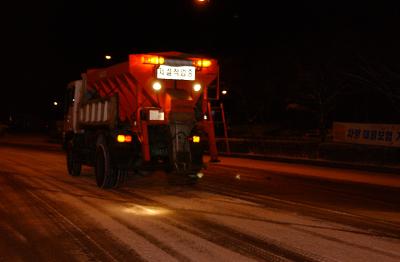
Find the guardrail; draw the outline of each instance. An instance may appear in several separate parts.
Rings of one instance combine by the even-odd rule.
[[[254,155],[262,155],[270,157],[284,157],[297,158],[316,160],[325,160],[347,162],[355,162],[379,165],[396,165],[400,164],[400,148],[343,143],[333,142],[334,141],[321,142],[316,139],[305,139],[289,140],[280,138],[272,139],[259,139],[237,138],[228,138],[231,154]],[[225,139],[217,139],[217,145],[218,151],[225,154],[230,153],[226,151]]]

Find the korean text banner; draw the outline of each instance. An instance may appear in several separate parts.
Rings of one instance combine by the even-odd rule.
[[[333,140],[339,142],[355,143],[360,144],[378,145],[394,147],[400,147],[400,125],[384,124],[366,124],[356,123],[334,122],[333,125]]]

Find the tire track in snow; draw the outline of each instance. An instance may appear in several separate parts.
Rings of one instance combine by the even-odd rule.
[[[231,250],[250,257],[267,261],[285,261],[290,260],[293,258],[301,258],[301,261],[320,261],[320,256],[318,259],[314,259],[315,255],[304,252],[299,251],[298,253],[292,251],[287,247],[280,247],[274,242],[257,239],[256,241],[245,241],[239,240],[244,237],[247,240],[251,239],[255,240],[256,238],[239,231],[233,238],[232,235],[233,229],[229,229],[223,225],[211,222],[207,219],[198,218],[199,214],[194,215],[189,212],[181,212],[184,214],[175,214],[162,219],[164,223],[174,226],[182,230],[202,237],[208,240]],[[157,205],[161,206],[165,204],[130,191],[131,190],[122,190],[125,196],[130,194],[136,200],[141,199],[141,204],[146,205]],[[260,243],[264,243],[261,246]]]
[[[222,177],[230,177],[239,172],[246,175],[244,177],[250,176],[256,182],[252,182],[252,184],[256,184],[260,182],[267,187],[271,187],[271,183],[265,181],[271,181],[271,175],[277,179],[284,180],[289,184],[297,184],[301,183],[302,186],[307,188],[305,190],[313,192],[318,191],[323,196],[327,193],[334,194],[336,201],[345,202],[349,202],[349,198],[355,200],[359,203],[364,203],[368,202],[369,208],[373,202],[376,207],[384,207],[390,210],[397,210],[400,204],[400,200],[398,197],[400,193],[400,189],[373,185],[369,184],[361,185],[360,184],[348,181],[329,181],[316,177],[311,178],[300,176],[296,176],[290,173],[280,172],[268,170],[253,170],[246,168],[239,168],[241,169],[225,166],[212,166],[213,171],[217,172],[217,176],[222,174]],[[384,200],[378,199],[374,192],[379,188],[385,188],[385,193],[391,195]],[[364,190],[359,189],[356,192],[352,186],[355,184],[361,186]],[[237,189],[237,185],[231,183],[229,186]],[[232,175],[226,175],[220,171],[230,172]],[[239,190],[243,191],[242,186]],[[343,188],[347,188],[346,192]]]
[[[146,232],[146,231],[119,218],[116,215],[97,203],[91,203],[90,199],[94,199],[96,198],[85,197],[85,199],[79,199],[91,208],[109,216],[109,217],[130,229],[137,234],[142,235],[145,239],[161,248],[161,249],[175,257],[181,261],[191,260],[183,254],[181,254],[153,236],[157,233],[153,233],[153,235]],[[187,247],[184,253],[196,253],[196,256],[203,256],[204,258],[199,260],[210,260],[209,254],[205,257],[206,253],[210,253],[215,247],[210,246],[211,242],[208,244],[202,240],[195,240],[200,237],[198,237],[197,233],[188,237],[189,232],[187,232],[183,239],[181,235],[185,232],[176,232],[178,228],[174,226],[171,227],[171,223],[166,223],[167,227],[161,225],[155,222],[155,227],[153,224],[153,232],[156,227],[160,232],[163,231],[167,235],[171,235],[177,239],[180,244],[196,246],[198,245],[199,251],[188,251],[189,248]],[[123,195],[124,200],[120,199],[116,201],[118,205],[132,203],[132,198],[126,199],[127,195]],[[110,194],[115,195],[121,196],[121,193],[118,191],[98,191],[94,192],[106,192]],[[138,223],[142,226],[150,229],[149,225],[146,225],[142,223]],[[244,257],[240,258],[238,255],[234,260],[243,260]],[[220,253],[224,253],[224,250],[220,250],[214,254]],[[225,254],[231,257],[236,255],[231,254]],[[115,201],[115,197],[112,197],[110,201]],[[224,258],[220,256],[219,260]],[[164,225],[166,220],[162,219],[164,222]],[[194,239],[194,243],[193,241],[189,239]],[[72,189],[76,191],[76,188]],[[86,193],[81,195],[87,195]]]
[[[246,198],[245,200],[254,202],[265,203],[265,197],[263,197],[260,199],[258,195],[254,194],[253,195],[251,199],[251,194],[249,194]],[[240,198],[240,195],[244,193],[241,191],[237,191],[233,193],[230,191],[228,195],[229,197],[233,197]],[[217,190],[213,191],[211,189],[212,193],[215,193],[217,191],[218,196],[219,195],[223,195],[225,194],[221,194],[221,189],[223,192],[222,188],[219,187]],[[287,208],[284,204],[283,207],[285,208],[282,208],[282,204],[280,207],[280,208],[285,210],[287,210]],[[89,182],[91,182],[87,179],[83,181]],[[179,219],[178,222],[182,222],[183,221]],[[67,183],[67,181],[62,181],[65,183]],[[287,205],[289,204],[287,203],[282,203]],[[336,214],[339,215],[341,215],[341,213]],[[221,230],[223,231],[222,228]],[[81,179],[80,181],[82,181]],[[195,216],[194,218],[196,218]],[[324,219],[326,219],[325,217]],[[328,218],[327,220],[329,220]]]
[[[60,261],[69,261],[72,259],[83,260],[81,259],[89,260],[110,261],[110,257],[105,256],[96,252],[98,250],[92,242],[88,247],[87,239],[84,238],[79,230],[78,231],[66,221],[58,216],[58,213],[35,195],[14,177],[8,173],[7,179],[9,184],[13,189],[16,195],[24,201],[29,208],[28,212],[31,213],[36,209],[36,224],[33,230],[31,229],[34,225],[26,229],[29,230],[26,234],[26,244],[29,250],[25,250],[21,254],[32,252],[37,254],[30,256],[45,259],[56,259]],[[15,218],[15,223],[19,224],[32,223],[32,218],[22,216],[22,217]],[[66,233],[69,237],[67,239],[63,238],[59,241],[51,238],[59,235],[61,236]],[[50,226],[48,223],[44,224],[43,217],[47,217],[51,222]],[[55,227],[61,232],[54,232],[54,229],[48,228],[50,227]],[[60,248],[65,245],[70,248],[68,249]],[[40,244],[37,242],[37,238],[41,239]],[[67,249],[69,253],[65,253]]]
[[[313,205],[308,203],[296,202],[277,198],[265,195],[254,194],[230,188],[222,188],[207,184],[202,187],[212,193],[224,195],[231,197],[236,197],[248,201],[260,204],[265,206],[268,202],[268,207],[274,207],[283,210],[291,210],[305,215],[306,216],[311,216],[316,218],[330,221],[341,224],[347,225],[364,230],[364,232],[358,232],[361,234],[371,234],[371,232],[378,236],[390,238],[400,239],[400,232],[399,225],[391,222],[378,220],[374,218],[362,215],[355,214],[348,212],[331,209]]]
[[[356,248],[361,248],[361,249],[366,251],[366,252],[370,251],[378,255],[380,254],[386,256],[387,256],[387,258],[398,256],[396,254],[392,253],[388,250],[388,252],[386,252],[378,248],[361,245],[352,245],[351,242],[345,241],[327,236],[327,238],[321,237],[324,235],[321,235],[317,236],[322,238],[323,239],[333,241],[339,244],[343,244],[347,247],[352,246]],[[321,260],[321,257],[313,254],[309,252],[302,252],[300,249],[299,253],[309,257],[317,261]],[[296,225],[294,226],[289,226],[292,224],[290,223],[281,223],[282,225],[283,226],[287,224],[293,231],[304,232],[308,233],[313,231],[305,231],[301,229],[299,229]],[[344,232],[348,232],[354,234],[365,234],[366,236],[370,236],[370,234],[365,232],[359,231],[351,231],[343,230],[343,233]],[[190,217],[189,213],[194,213],[190,211],[188,211],[186,217]],[[293,247],[291,247],[287,246],[286,248],[292,251]],[[196,223],[192,226],[194,227],[197,225],[201,225],[201,223]],[[137,193],[132,193],[134,194],[136,199],[137,199]],[[337,230],[339,229],[335,227],[336,228],[332,228],[332,230]],[[265,240],[265,237],[262,237],[262,240]],[[320,227],[316,226],[315,228],[317,229]],[[243,234],[243,230],[241,230],[241,234]],[[274,244],[277,242],[272,240]],[[199,216],[195,216],[194,219]],[[314,234],[307,234],[309,235],[313,235]],[[323,227],[325,228],[323,229],[329,229],[327,228]],[[276,221],[272,221],[273,223]],[[219,214],[214,214],[217,215]],[[240,218],[242,217],[237,217]]]
[[[166,218],[165,222],[175,226],[183,230],[200,235],[204,238],[237,252],[257,259],[268,261],[291,261],[295,258],[295,261],[321,261],[321,257],[301,250],[292,251],[293,247],[285,247],[282,243],[278,244],[272,240],[260,239],[242,232],[244,231],[239,232],[222,224],[213,222],[199,214],[193,215],[193,212],[182,212],[182,214],[177,215],[172,218]],[[143,195],[130,192],[133,195],[153,204],[163,205],[164,204],[153,199],[144,197]]]
[[[167,254],[171,254],[170,258],[176,256],[181,261],[187,261],[188,259],[182,255],[171,249],[153,237],[140,230],[119,221],[111,214],[107,214],[101,211],[101,206],[91,206],[84,198],[91,198],[87,191],[82,194],[71,194],[67,193],[71,198],[67,201],[70,205],[74,199],[82,202],[85,205],[77,205],[81,208],[76,208],[82,212],[90,210],[92,212],[87,212],[86,216],[92,216],[93,220],[99,222],[99,219],[94,219],[101,217],[101,222],[97,224],[103,226],[110,234],[120,240],[130,249],[135,250],[139,258],[152,260],[154,255],[158,255],[158,257],[164,261],[173,261],[176,259],[169,259]],[[40,180],[35,177],[34,185],[40,184],[46,187],[54,189],[50,191],[53,194],[63,194],[66,190],[66,185],[71,189],[66,191],[76,192],[76,187],[71,185],[65,181],[57,181],[63,183],[62,187],[54,181],[44,180]],[[145,252],[137,249],[135,243],[140,244]],[[48,189],[36,188],[35,191],[46,192]],[[121,235],[116,235],[107,225],[119,232]],[[95,195],[100,192],[104,193],[108,191],[102,191],[96,187],[97,191],[92,194]],[[106,200],[103,196],[99,200]],[[143,239],[139,239],[138,237],[143,237]],[[161,250],[166,253],[160,253]],[[96,214],[94,217],[91,213]],[[133,236],[137,233],[137,237]],[[147,252],[150,248],[151,252]],[[59,190],[54,190],[55,187]],[[124,237],[120,238],[122,234]],[[105,221],[107,223],[101,223]]]
[[[105,261],[120,261],[116,258],[135,258],[136,261],[141,261],[140,256],[133,251],[128,249],[112,239],[101,231],[97,231],[95,235],[93,235],[93,228],[87,227],[86,228],[91,231],[90,234],[85,232],[81,227],[82,223],[82,216],[73,222],[74,220],[67,218],[73,216],[72,210],[62,211],[59,209],[64,206],[57,204],[47,196],[44,195],[43,192],[49,192],[54,195],[57,190],[54,190],[54,184],[50,184],[39,177],[30,177],[30,179],[26,179],[26,176],[20,175],[14,176],[14,183],[19,184],[15,187],[18,189],[25,188],[25,190],[22,190],[34,195],[33,197],[27,197],[27,199],[34,199],[39,200],[32,203],[32,206],[45,206],[44,210],[52,217],[55,224],[60,225],[64,225],[63,228],[67,232],[71,234],[73,239],[77,242],[79,242],[79,247],[83,249],[86,253],[90,254],[90,250],[94,251],[92,256],[102,258],[97,254],[104,254],[102,255],[109,258]],[[109,243],[112,243],[112,247],[113,255],[108,251],[109,247]],[[65,191],[65,188],[58,188],[59,193]],[[31,172],[37,173],[37,170],[32,170]],[[96,238],[100,236],[101,237],[100,241]],[[118,254],[121,250],[124,254]],[[99,241],[104,244],[100,246]],[[93,226],[93,222],[89,222]],[[128,250],[130,254],[126,254]],[[52,188],[49,191],[48,187]],[[94,237],[90,236],[91,233]],[[40,205],[37,205],[39,201]]]
[[[267,254],[269,255],[267,257],[269,261],[270,260],[272,259],[274,261],[281,261],[282,259],[278,257],[271,254]],[[132,230],[137,230],[134,232],[140,232],[146,239],[150,239],[149,238],[148,234],[147,237],[142,230],[142,232],[138,231],[138,228]],[[252,256],[253,256],[255,255],[251,255],[255,252],[252,250],[249,252],[246,253],[249,254]],[[228,247],[230,246],[225,245],[223,246],[230,248]],[[151,240],[154,242],[154,239]],[[230,247],[231,250],[233,248],[231,247]],[[161,243],[157,243],[155,244],[159,244]],[[265,258],[265,256],[262,257]],[[38,169],[37,171],[39,171]],[[47,182],[49,182],[48,180]],[[62,182],[64,182],[63,180]],[[252,249],[251,247],[250,249]],[[237,251],[236,249],[235,251]],[[259,251],[258,253],[260,253]],[[243,247],[243,244],[242,245]]]

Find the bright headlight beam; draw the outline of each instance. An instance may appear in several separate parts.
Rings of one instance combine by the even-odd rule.
[[[124,208],[123,212],[129,213],[134,215],[143,216],[155,216],[164,215],[170,213],[170,211],[166,209],[160,207],[148,206],[136,205],[132,205],[132,206]]]

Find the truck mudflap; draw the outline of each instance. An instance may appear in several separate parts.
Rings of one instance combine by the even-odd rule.
[[[169,175],[174,183],[180,182],[192,184],[198,180],[200,171],[203,167],[203,162],[202,158],[203,154],[203,147],[200,141],[193,141],[193,135],[198,133],[195,128],[193,122],[175,122],[170,123],[171,141],[170,159],[173,166],[173,171]]]

